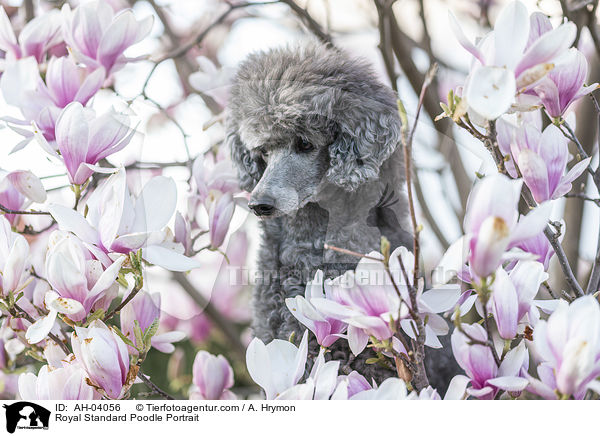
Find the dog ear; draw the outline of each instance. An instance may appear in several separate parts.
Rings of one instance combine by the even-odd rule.
[[[338,134],[333,143],[329,146],[330,162],[330,168],[327,173],[328,181],[348,191],[355,191],[361,184],[378,177],[380,167],[384,161],[388,159],[399,144],[401,126],[394,94],[382,85],[375,93],[368,93],[364,95],[348,91],[337,91],[337,107],[339,111],[335,116],[338,126]]]
[[[226,143],[230,150],[233,162],[237,169],[240,187],[244,190],[251,192],[254,188],[261,178],[265,168],[265,164],[258,158],[253,157],[249,150],[245,146],[237,133],[237,129],[229,128],[227,132]]]

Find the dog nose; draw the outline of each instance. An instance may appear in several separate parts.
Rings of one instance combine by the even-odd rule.
[[[248,205],[253,211],[257,216],[270,216],[275,212],[274,201],[271,197],[264,197],[257,199],[251,199],[248,204]]]

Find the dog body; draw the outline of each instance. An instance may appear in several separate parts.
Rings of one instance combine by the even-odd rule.
[[[382,235],[391,242],[392,249],[401,245],[412,247],[412,236],[408,219],[403,152],[400,143],[400,121],[394,92],[379,82],[371,69],[365,62],[351,58],[342,51],[316,43],[309,43],[296,48],[278,49],[252,55],[241,64],[231,90],[227,127],[227,141],[239,173],[241,187],[252,193],[249,205],[259,217],[263,235],[257,266],[262,275],[253,292],[253,329],[256,336],[266,342],[276,339],[288,339],[293,332],[298,338],[304,329],[286,307],[285,299],[304,294],[307,281],[320,269],[327,278],[335,277],[356,266],[359,258],[331,250],[324,250],[325,244],[363,253],[379,251]],[[364,364],[364,360],[357,359],[347,366],[379,380],[394,373]],[[332,348],[332,356],[347,362],[352,361],[346,342],[339,339]],[[319,352],[315,342],[312,348],[314,353]]]

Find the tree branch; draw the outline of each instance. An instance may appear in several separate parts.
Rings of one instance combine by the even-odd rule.
[[[229,320],[227,320],[211,302],[205,299],[202,295],[187,278],[185,274],[180,272],[173,272],[172,276],[174,279],[204,312],[215,324],[222,332],[228,341],[233,351],[244,363],[245,361],[246,348],[239,338],[239,333]]]

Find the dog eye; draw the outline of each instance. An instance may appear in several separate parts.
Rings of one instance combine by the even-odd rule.
[[[296,150],[301,153],[306,153],[311,151],[315,149],[315,147],[311,143],[307,141],[302,138],[297,138],[296,143]]]

